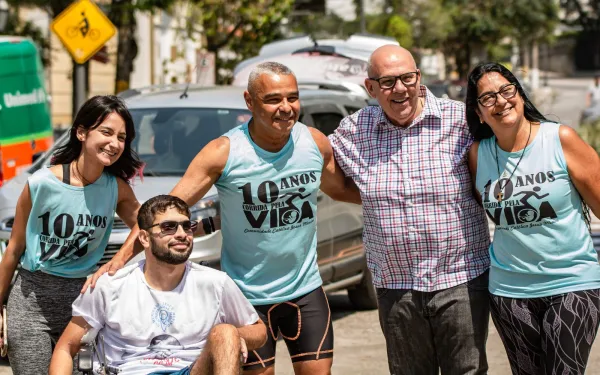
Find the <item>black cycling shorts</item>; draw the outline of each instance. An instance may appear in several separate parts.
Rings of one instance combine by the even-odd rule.
[[[334,339],[330,308],[325,292],[320,287],[311,292],[289,301],[275,304],[254,306],[259,316],[266,325],[268,338],[266,344],[258,350],[249,351],[247,360],[243,367],[245,371],[249,370],[272,366],[275,362],[276,344],[279,332],[284,339],[293,362],[324,359],[333,357],[333,349]]]

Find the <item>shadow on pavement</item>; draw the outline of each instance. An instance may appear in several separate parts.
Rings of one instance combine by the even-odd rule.
[[[327,294],[332,314],[332,319],[337,320],[353,314],[358,311],[351,303],[349,299],[346,291],[342,291],[329,294]]]

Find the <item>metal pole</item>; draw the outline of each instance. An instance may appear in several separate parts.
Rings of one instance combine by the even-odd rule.
[[[74,79],[73,105],[73,111],[72,115],[74,119],[78,110],[79,110],[86,100],[86,85],[85,81],[86,77],[86,70],[84,65],[80,64],[74,63],[74,67],[75,73],[73,77]]]
[[[366,33],[366,26],[365,13],[364,4],[365,6],[364,0],[359,0],[360,6],[360,29],[362,34]]]

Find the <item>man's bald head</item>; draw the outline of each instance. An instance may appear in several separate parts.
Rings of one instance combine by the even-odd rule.
[[[415,60],[411,53],[406,49],[397,45],[385,45],[376,49],[371,55],[368,62],[367,72],[369,77],[374,78],[379,76],[382,66],[383,65],[394,64],[398,63],[412,68],[417,69]]]

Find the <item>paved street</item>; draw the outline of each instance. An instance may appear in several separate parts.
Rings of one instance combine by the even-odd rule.
[[[580,115],[586,104],[586,90],[592,82],[591,78],[553,78],[548,80],[548,86],[540,88],[537,96],[536,105],[542,114],[546,116],[549,120],[555,121],[577,128],[579,124]]]
[[[388,374],[384,340],[379,326],[377,311],[363,311],[357,312],[353,310],[344,291],[330,296],[334,322],[335,340],[335,354],[333,374],[371,375]],[[590,79],[578,79],[549,79],[549,89],[541,90],[538,106],[541,112],[550,119],[566,124],[577,127],[580,114],[585,104],[585,91],[590,83]],[[487,347],[490,368],[489,375],[511,374],[503,347],[495,330],[490,322],[490,330]],[[277,366],[276,375],[293,375],[291,364],[284,343],[280,341],[278,345]],[[597,341],[593,348],[588,367],[587,374],[600,374],[600,345]],[[11,374],[10,368],[3,362],[0,366],[0,375],[6,375]]]
[[[345,292],[329,295],[334,320],[335,344],[335,354],[332,375],[384,375],[389,374],[384,340],[379,325],[377,311],[354,311]],[[487,347],[488,358],[490,367],[489,375],[501,375],[510,374],[510,370],[502,344],[491,323]],[[284,343],[281,340],[278,344],[276,375],[293,375],[292,365]],[[587,374],[591,375],[600,374],[600,345],[597,341],[591,353]],[[5,363],[0,364],[0,375],[8,375],[12,373]]]

